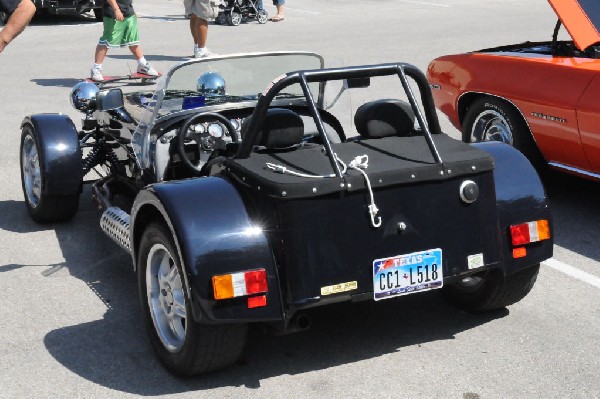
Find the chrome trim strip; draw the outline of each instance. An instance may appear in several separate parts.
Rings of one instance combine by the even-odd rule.
[[[554,162],[549,162],[549,165],[556,168],[561,169],[567,170],[578,174],[583,175],[597,179],[600,179],[600,174],[595,173],[588,171],[569,166]]]

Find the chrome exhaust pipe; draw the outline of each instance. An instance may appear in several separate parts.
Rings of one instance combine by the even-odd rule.
[[[103,213],[100,220],[100,227],[110,238],[129,253],[131,254],[130,233],[130,215],[120,208],[113,206],[106,209]]]

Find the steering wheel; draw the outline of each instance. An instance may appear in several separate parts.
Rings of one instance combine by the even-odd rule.
[[[214,132],[210,132],[208,127],[201,132],[189,131],[190,126],[205,122],[219,122],[226,127],[228,133],[234,143],[238,143],[239,139],[237,132],[230,120],[220,114],[212,112],[206,112],[193,115],[184,121],[177,133],[178,147],[178,152],[181,159],[187,167],[196,172],[200,173],[203,167],[209,159],[214,150],[225,149],[227,143],[224,139],[225,133],[223,132],[219,135]],[[195,141],[199,151],[199,159],[195,165],[187,155],[185,151],[185,138],[190,138]]]

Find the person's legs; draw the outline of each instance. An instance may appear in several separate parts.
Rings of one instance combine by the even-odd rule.
[[[102,64],[105,58],[108,51],[108,47],[98,44],[95,51],[95,55],[94,59],[96,64]]]
[[[192,13],[190,20],[190,27],[194,41],[194,58],[201,58],[211,55],[210,51],[206,47],[208,32],[208,21]]]
[[[197,16],[192,13],[190,20],[190,27],[191,31],[194,41],[198,48],[202,48],[206,47],[207,38],[208,34],[208,21]]]
[[[144,58],[144,56],[140,46],[138,45],[131,45],[133,46],[129,46],[129,48],[132,54],[134,55],[135,59],[139,61],[140,59]]]
[[[276,6],[277,12],[277,13],[271,20],[275,22],[284,20],[284,8],[285,0],[273,0],[273,4]]]

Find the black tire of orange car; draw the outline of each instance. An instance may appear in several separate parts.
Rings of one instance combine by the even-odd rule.
[[[44,193],[44,183],[47,178],[44,171],[43,164],[44,161],[37,132],[31,125],[28,124],[23,127],[22,131],[20,149],[20,163],[22,188],[24,195],[25,202],[28,212],[33,220],[40,223],[64,222],[73,218],[77,211],[79,200],[79,193],[70,195],[49,195]],[[39,183],[35,184],[39,186],[39,192],[33,194],[31,184],[26,183],[26,174],[24,162],[24,145],[33,145],[36,152]],[[34,196],[36,200],[36,204],[32,200]]]
[[[182,347],[176,352],[171,352],[164,346],[159,337],[151,315],[148,301],[146,283],[146,270],[151,248],[156,244],[162,245],[167,249],[177,268],[181,277],[183,272],[173,239],[168,228],[161,222],[151,222],[145,230],[141,238],[137,260],[137,277],[139,294],[143,311],[143,316],[153,349],[167,369],[174,374],[185,376],[196,375],[220,369],[233,364],[240,356],[245,346],[247,334],[247,325],[242,323],[236,324],[220,324],[216,325],[200,324],[193,319],[190,299],[185,294],[185,307],[186,311],[185,328],[185,336]],[[184,293],[186,281],[182,281]]]
[[[94,8],[93,11],[94,16],[96,21],[101,22],[103,21],[103,12],[102,8]]]
[[[499,113],[505,120],[512,136],[512,146],[525,155],[539,173],[543,173],[547,167],[547,163],[538,148],[527,125],[519,112],[515,109],[513,105],[497,97],[484,96],[478,98],[469,106],[462,123],[462,137],[464,142],[475,142],[480,140],[472,136],[473,125],[480,115],[486,112],[493,111]]]
[[[489,272],[481,276],[474,276],[457,282],[444,285],[443,290],[444,295],[449,302],[460,309],[475,313],[500,309],[518,302],[526,296],[531,290],[537,278],[539,270],[539,264],[537,264],[503,278],[499,272],[495,273]]]

